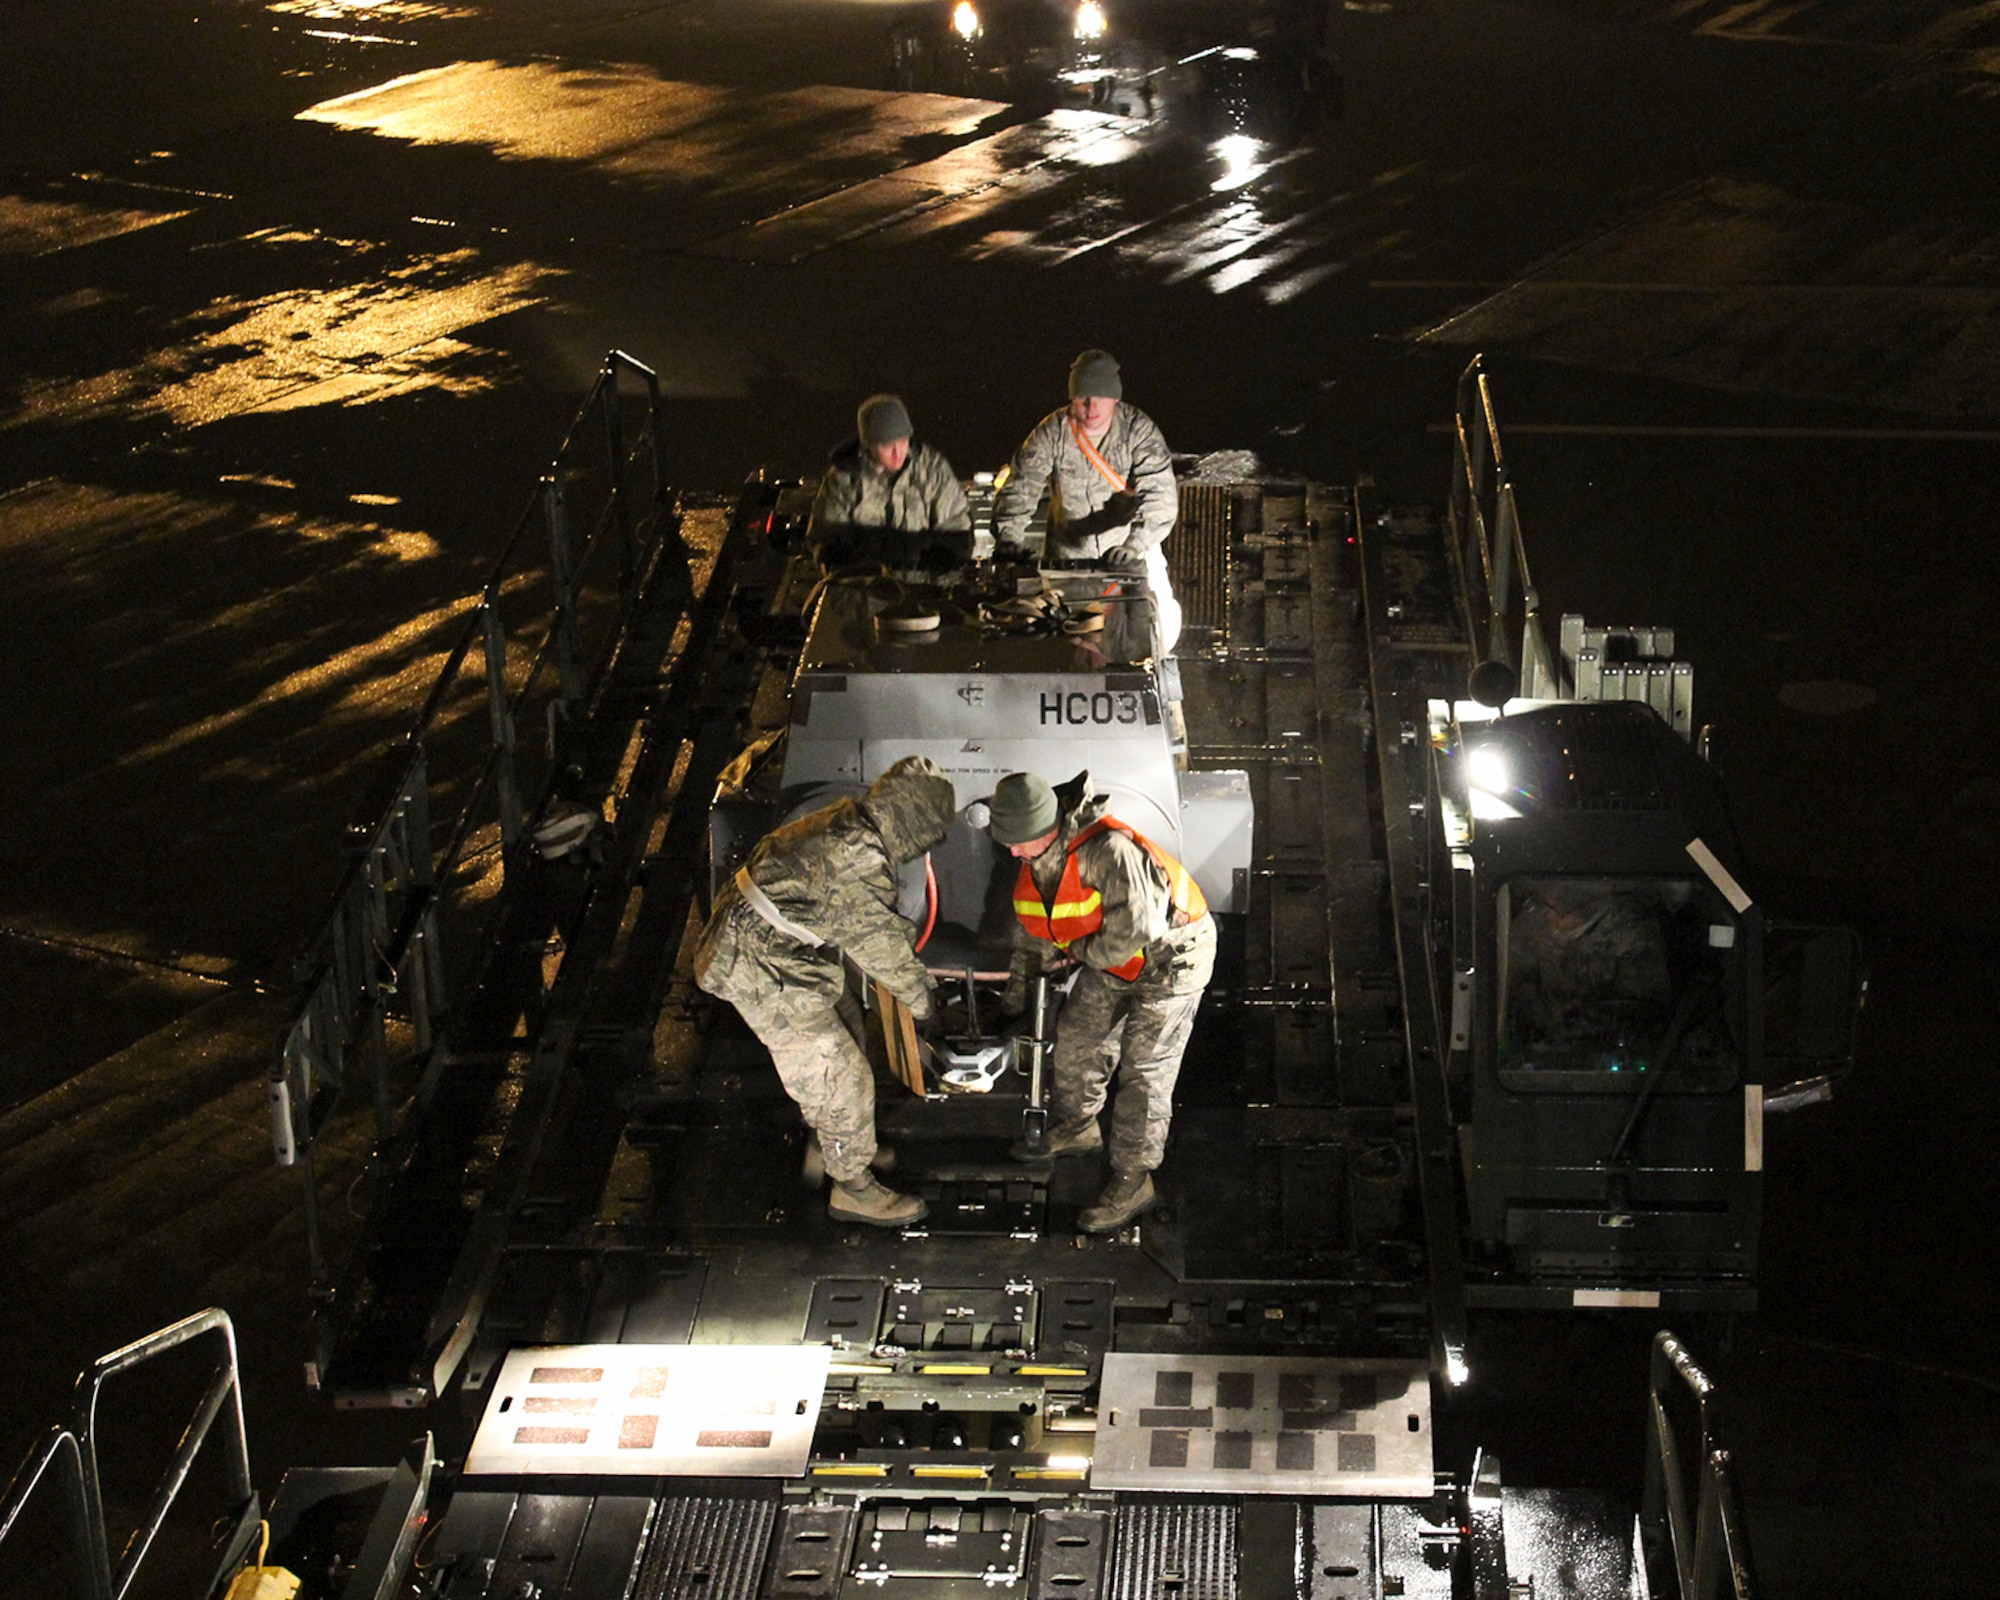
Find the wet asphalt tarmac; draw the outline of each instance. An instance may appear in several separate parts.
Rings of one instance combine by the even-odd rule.
[[[211,1299],[232,1300],[255,1339],[295,1340],[302,1302],[290,1179],[267,1169],[258,1081],[269,1006],[339,873],[338,837],[429,676],[410,618],[445,614],[474,586],[606,348],[624,347],[662,372],[680,482],[724,494],[755,466],[810,473],[865,392],[895,388],[962,471],[999,465],[1084,345],[1106,345],[1177,449],[1249,448],[1279,468],[1440,492],[1453,378],[1475,350],[1494,370],[1536,578],[1551,609],[1676,626],[1767,899],[1861,928],[1874,970],[1857,1071],[1835,1100],[1770,1129],[1764,1311],[1704,1359],[1740,1404],[1734,1438],[1768,1594],[2000,1593],[1975,1532],[1997,1462],[1993,879],[1999,853],[1992,506],[2000,483],[2000,87],[1989,62],[2000,6],[1350,0],[1328,27],[1344,103],[1227,162],[1178,59],[1249,28],[1227,7],[1155,6],[1130,16],[1122,86],[1102,109],[955,79],[948,94],[890,93],[885,29],[924,8],[862,3],[130,3],[11,16],[0,86],[0,580],[7,616],[0,1029],[0,1334],[19,1369],[0,1440],[10,1466],[91,1355]],[[276,1381],[251,1395],[265,1481],[290,1451],[357,1449]],[[1593,1459],[1598,1441],[1537,1445],[1549,1472]],[[1519,1383],[1553,1382],[1579,1336],[1552,1327],[1548,1367]]]

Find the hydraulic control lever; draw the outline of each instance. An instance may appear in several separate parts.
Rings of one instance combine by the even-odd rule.
[[[1023,1143],[1029,1152],[1039,1155],[1045,1151],[1047,1130],[1046,1073],[1047,1058],[1052,1047],[1049,1038],[1049,981],[1045,975],[1037,975],[1032,981],[1028,1013],[1029,1031],[1017,1038],[1017,1057],[1024,1063],[1028,1078],[1027,1103],[1023,1110]]]

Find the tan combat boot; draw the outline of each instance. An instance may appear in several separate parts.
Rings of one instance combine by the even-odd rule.
[[[828,1203],[829,1214],[836,1219],[884,1227],[904,1227],[922,1220],[928,1213],[927,1202],[919,1196],[901,1194],[876,1180],[871,1173],[850,1182],[835,1182]]]
[[[1015,1141],[1009,1148],[1009,1156],[1017,1162],[1030,1163],[1066,1156],[1089,1154],[1103,1148],[1103,1139],[1100,1126],[1094,1118],[1074,1127],[1052,1127],[1047,1130],[1041,1149],[1032,1148],[1025,1138]]]
[[[1113,1173],[1110,1182],[1094,1202],[1079,1213],[1078,1225],[1084,1232],[1096,1234],[1116,1231],[1154,1207],[1158,1199],[1150,1174],[1144,1171],[1135,1173]]]

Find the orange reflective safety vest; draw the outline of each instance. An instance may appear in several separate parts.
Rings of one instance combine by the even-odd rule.
[[[1103,923],[1102,896],[1096,888],[1083,884],[1076,853],[1085,842],[1108,830],[1120,831],[1144,849],[1167,876],[1175,926],[1185,926],[1207,914],[1206,900],[1198,884],[1178,861],[1130,826],[1108,817],[1091,824],[1071,842],[1053,902],[1045,903],[1035,882],[1030,861],[1022,861],[1014,892],[1014,907],[1022,926],[1032,936],[1066,950],[1072,942],[1100,931]],[[1104,969],[1127,982],[1137,978],[1144,966],[1143,949],[1120,966]]]

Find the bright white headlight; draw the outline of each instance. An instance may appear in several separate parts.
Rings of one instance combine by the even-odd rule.
[[[1106,15],[1098,0],[1082,0],[1076,11],[1074,25],[1074,36],[1080,39],[1097,39],[1103,37],[1107,29]]]
[[[1512,775],[1507,761],[1500,750],[1482,746],[1471,751],[1468,756],[1467,773],[1469,783],[1473,788],[1495,795],[1507,793],[1512,786]]]

